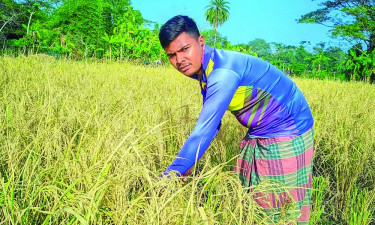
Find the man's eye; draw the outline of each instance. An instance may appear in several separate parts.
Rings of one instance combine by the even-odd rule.
[[[183,51],[185,51],[190,47],[187,46],[183,48]]]

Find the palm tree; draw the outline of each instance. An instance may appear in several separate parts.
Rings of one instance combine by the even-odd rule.
[[[212,25],[214,26],[215,34],[214,43],[214,47],[216,47],[216,34],[218,26],[222,25],[229,17],[229,2],[228,2],[224,0],[210,0],[210,1],[209,5],[205,7],[207,10],[205,13],[206,20]]]

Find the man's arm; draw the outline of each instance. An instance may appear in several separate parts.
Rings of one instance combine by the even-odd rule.
[[[199,160],[206,150],[216,134],[221,120],[232,99],[233,96],[238,87],[240,80],[238,76],[234,71],[226,69],[214,69],[209,76],[207,82],[206,100],[205,101],[196,125],[194,129],[178,154],[176,158],[166,170],[164,173],[167,174],[171,171],[177,171],[181,174],[183,174],[195,164],[196,159]]]

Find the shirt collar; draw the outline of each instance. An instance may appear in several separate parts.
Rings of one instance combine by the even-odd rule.
[[[205,45],[205,48],[203,56],[203,60],[202,65],[203,71],[206,71],[207,67],[214,49],[207,45]]]
[[[207,68],[209,62],[211,58],[212,52],[213,54],[214,49],[207,45],[205,45],[205,49],[203,53],[202,64],[203,72],[203,76],[201,76],[197,75],[198,79],[199,80],[203,80],[201,81],[206,82],[206,76],[205,72]]]

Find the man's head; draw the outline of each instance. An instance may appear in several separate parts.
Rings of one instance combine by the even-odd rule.
[[[160,42],[166,53],[172,65],[178,70],[182,73],[188,76],[195,74],[202,74],[201,63],[204,47],[204,37],[199,35],[199,31],[195,22],[190,18],[186,16],[175,16],[169,20],[162,26],[159,34],[159,38]]]

